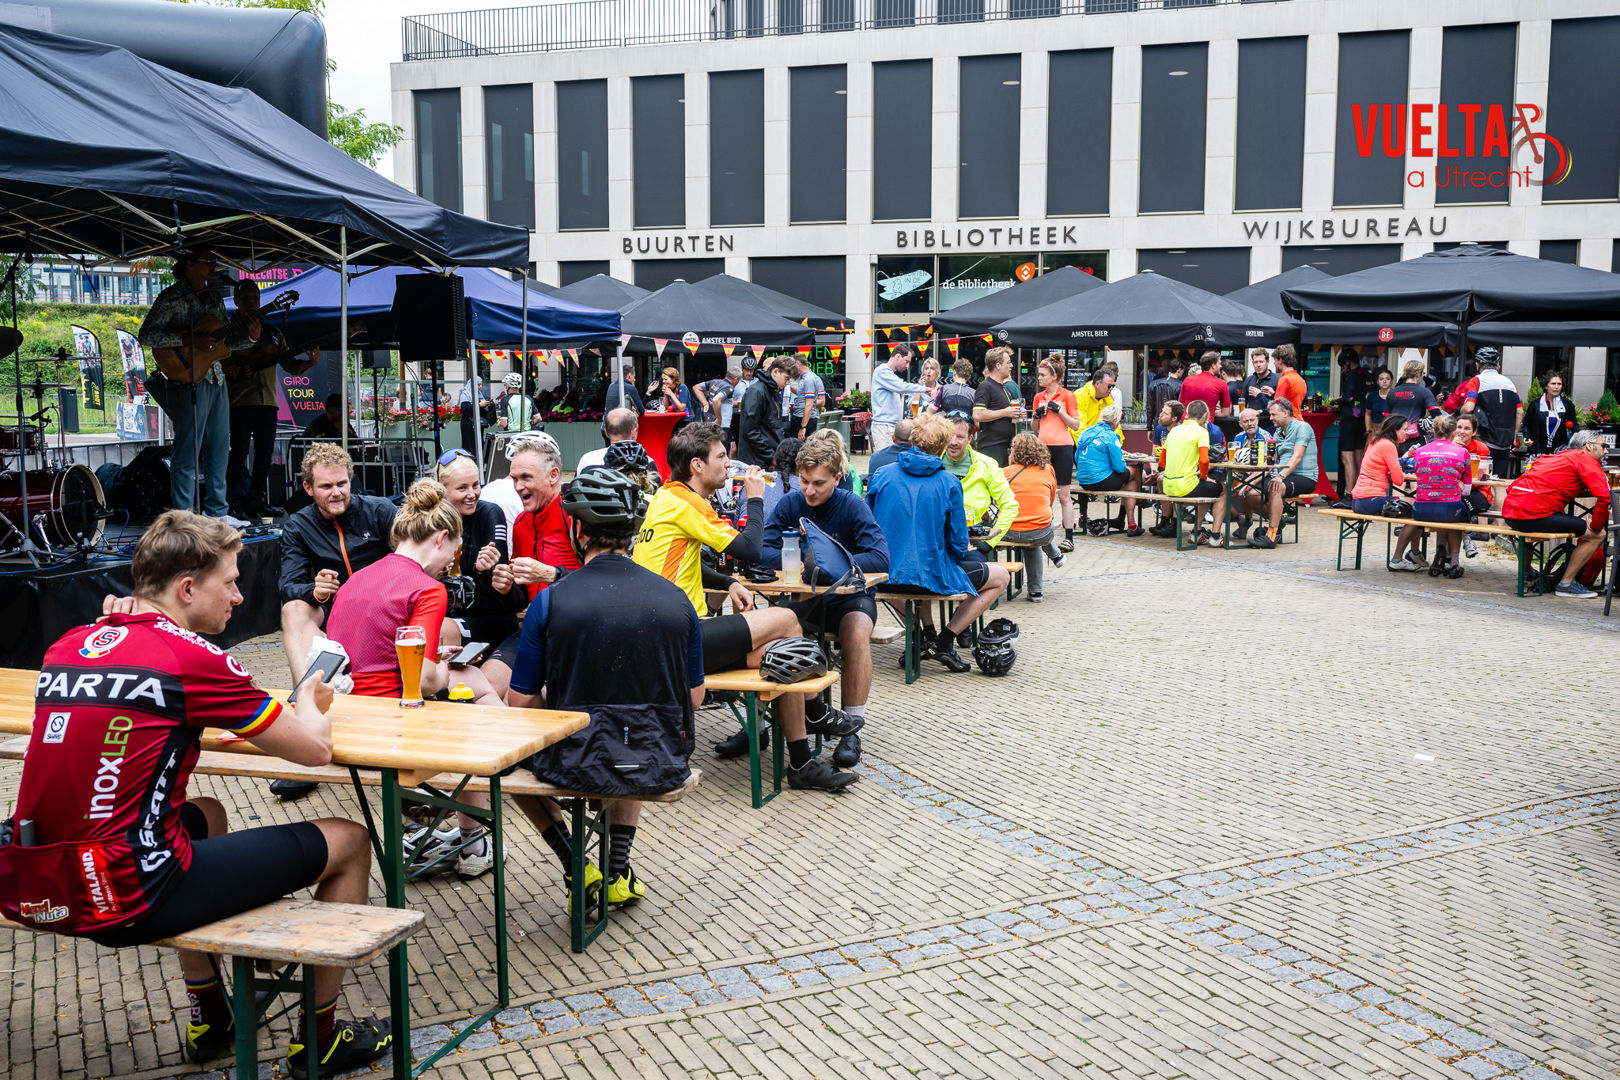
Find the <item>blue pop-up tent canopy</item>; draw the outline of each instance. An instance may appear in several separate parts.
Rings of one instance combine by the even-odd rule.
[[[494,269],[474,268],[461,271],[469,339],[484,344],[506,347],[524,344],[524,284]],[[298,301],[289,311],[270,316],[295,348],[313,344],[336,348],[339,334],[340,278],[336,270],[318,268],[262,291],[261,300],[267,304],[284,293],[298,292]],[[620,314],[579,304],[542,293],[532,282],[527,291],[527,343],[531,348],[618,338]],[[397,346],[398,342],[392,311],[398,275],[417,271],[391,267],[371,270],[362,269],[350,278],[348,293],[349,348]]]

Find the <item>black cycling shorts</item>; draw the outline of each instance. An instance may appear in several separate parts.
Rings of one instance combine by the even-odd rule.
[[[1122,470],[1113,472],[1100,480],[1082,485],[1086,489],[1093,492],[1112,491],[1122,490],[1131,477],[1128,471]]]
[[[958,564],[968,578],[975,592],[983,588],[988,580],[991,565],[982,554],[975,549],[970,549],[968,553]],[[920,586],[897,585],[884,587],[884,592],[923,596],[934,596],[939,594]]]
[[[743,668],[752,649],[752,631],[745,616],[740,614],[710,616],[699,620],[702,643],[705,673],[709,674]]]
[[[1224,490],[1224,486],[1220,481],[1213,479],[1201,479],[1191,490],[1177,497],[1184,498],[1217,498]]]
[[[149,944],[257,908],[314,884],[327,867],[328,847],[322,830],[310,822],[250,829],[208,838],[204,814],[188,802],[180,807],[181,824],[193,841],[191,865],[168,890],[159,903],[136,923],[89,936],[97,943],[114,949]]]
[[[1313,493],[1317,486],[1317,480],[1295,472],[1281,477],[1285,497],[1297,497]]]
[[[496,661],[503,663],[510,669],[514,667],[516,658],[521,640],[521,629],[504,639],[492,650],[485,656],[485,662]]]
[[[1047,445],[1056,482],[1060,491],[1067,488],[1072,483],[1075,463],[1075,449],[1072,443],[1061,445]]]
[[[856,612],[863,613],[875,623],[876,619],[876,604],[872,594],[865,592],[851,594],[833,594],[796,602],[788,606],[797,616],[806,635],[814,636],[817,631],[836,632],[845,616]]]
[[[1524,519],[1504,518],[1505,523],[1517,530],[1525,532],[1560,533],[1568,532],[1576,534],[1577,537],[1584,536],[1590,526],[1589,521],[1575,515],[1564,513],[1557,513],[1534,519]]]

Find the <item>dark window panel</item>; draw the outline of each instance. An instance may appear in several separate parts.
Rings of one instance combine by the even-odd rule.
[[[936,0],[938,7],[938,22],[943,23],[954,23],[983,21],[985,14],[985,0]]]
[[[450,210],[459,212],[463,209],[461,162],[460,89],[414,91],[418,195]]]
[[[1112,49],[1053,52],[1049,58],[1049,95],[1047,157],[1047,213],[1051,215],[1108,214],[1110,173]]]
[[[604,229],[608,227],[607,149],[607,85],[605,80],[582,80],[556,83],[557,100],[558,194],[559,228],[563,230]]]
[[[714,226],[763,224],[763,80],[761,70],[711,73],[710,78],[710,223]]]
[[[1405,170],[1404,155],[1387,156],[1384,151],[1382,118],[1369,156],[1360,156],[1353,106],[1361,106],[1364,131],[1368,128],[1367,110],[1374,105],[1405,103],[1407,97],[1409,50],[1409,31],[1401,30],[1340,35],[1335,123],[1334,205],[1339,207],[1398,206],[1404,202]]]
[[[873,213],[875,221],[924,220],[931,215],[931,186],[932,62],[925,59],[874,63],[873,68]]]
[[[1142,213],[1203,210],[1207,95],[1207,44],[1201,42],[1143,47],[1139,208]]]
[[[778,33],[785,34],[799,34],[804,32],[804,0],[777,0],[778,28]]]
[[[579,261],[563,261],[559,263],[559,287],[565,287],[581,280],[600,274],[606,275],[610,273],[610,264],[608,260],[581,260]]]
[[[1439,134],[1437,129],[1422,140],[1436,156],[1416,159],[1413,164],[1428,174],[1434,187],[1437,205],[1465,203],[1507,203],[1508,187],[1440,185],[1436,177],[1437,167],[1443,180],[1453,167],[1462,172],[1500,172],[1512,167],[1507,156],[1468,155],[1464,116],[1457,107],[1462,104],[1500,105],[1511,128],[1513,109],[1517,24],[1447,27],[1443,34],[1440,102],[1446,103],[1446,145],[1458,150],[1458,157],[1438,157]],[[1475,150],[1483,149],[1484,112],[1476,119]]]
[[[1021,56],[1014,54],[965,57],[960,60],[959,163],[959,216],[965,218],[1016,217],[1018,213]]]
[[[1013,19],[1044,17],[1050,17],[1060,14],[1060,5],[1059,0],[1010,0],[1009,15]]]
[[[751,259],[750,279],[756,283],[841,314],[846,310],[846,256],[763,257]]]
[[[1620,197],[1620,65],[1614,62],[1620,54],[1620,17],[1555,20],[1552,26],[1545,132],[1560,142],[1574,160],[1565,180],[1543,186],[1542,201],[1587,200],[1610,200]],[[1550,179],[1560,160],[1558,152],[1544,143],[1543,179]]]
[[[873,25],[878,28],[884,28],[915,25],[915,0],[874,0],[873,13]]]
[[[535,192],[533,158],[533,89],[531,84],[485,87],[484,94],[486,137],[486,174],[488,178],[488,218],[492,221],[529,228],[535,228]]]
[[[1310,265],[1326,273],[1336,276],[1401,261],[1401,244],[1365,244],[1320,247],[1310,246],[1285,246],[1282,251],[1282,270],[1287,271],[1302,265]]]
[[[821,14],[821,28],[823,32],[832,32],[849,31],[854,29],[854,0],[821,0],[820,8]]]
[[[1574,265],[1578,264],[1579,241],[1572,239],[1563,239],[1559,240],[1542,240],[1540,246],[1539,257],[1544,260],[1554,261]]]
[[[641,288],[655,291],[678,279],[694,283],[724,272],[724,259],[650,259],[634,261],[634,284]]]
[[[753,37],[762,36],[765,31],[765,0],[744,0],[746,36]]]
[[[846,216],[846,68],[842,65],[797,67],[790,70],[790,218],[793,223],[842,222]]]
[[[1237,210],[1298,209],[1301,205],[1305,113],[1306,39],[1302,37],[1244,40],[1239,42],[1239,58],[1235,206]]]
[[[632,78],[632,97],[633,218],[635,227],[679,227],[685,224],[684,151],[684,75],[663,75]]]
[[[1250,247],[1235,248],[1210,248],[1179,250],[1138,250],[1138,270],[1149,270],[1211,292],[1223,295],[1249,284]]]

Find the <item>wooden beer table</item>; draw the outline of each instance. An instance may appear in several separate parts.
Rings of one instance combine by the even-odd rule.
[[[431,1066],[509,1004],[510,993],[500,774],[590,724],[588,713],[497,707],[430,701],[418,708],[400,708],[397,699],[339,694],[328,711],[333,743],[332,765],[316,770],[294,766],[304,778],[353,783],[384,879],[388,907],[406,908],[405,885],[408,869],[402,822],[404,801],[433,805],[443,813],[462,812],[487,826],[494,849],[494,902],[496,925],[497,1003],[462,1028],[454,1037],[418,1064],[411,1061],[407,944],[403,941],[390,951],[389,993],[397,1025],[393,1033],[393,1068],[395,1077],[413,1077]],[[0,668],[0,733],[28,735],[32,728],[37,671]],[[202,749],[243,756],[246,775],[259,775],[258,763],[279,760],[234,735],[211,728],[203,734]],[[379,771],[382,807],[379,823],[365,796],[360,769]],[[474,777],[489,779],[489,808],[475,807],[459,800],[463,790]],[[436,777],[448,776],[453,789],[447,797],[410,790]],[[285,702],[286,691],[266,689],[275,698]]]

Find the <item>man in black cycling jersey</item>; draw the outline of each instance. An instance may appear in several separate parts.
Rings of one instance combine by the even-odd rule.
[[[304,490],[314,501],[287,518],[283,524],[280,573],[281,623],[286,656],[294,685],[302,678],[317,639],[330,614],[332,599],[344,580],[391,552],[389,537],[397,507],[387,499],[350,493],[353,461],[338,444],[321,442],[308,448],[301,467]],[[284,779],[270,782],[270,791],[285,800],[297,799],[314,791],[317,784]]]
[[[204,726],[229,729],[269,754],[311,767],[331,762],[332,734],[325,712],[334,698],[331,684],[312,680],[288,707],[261,691],[237,660],[199,635],[223,633],[236,603],[240,535],[221,522],[178,509],[162,515],[142,537],[132,557],[133,598],[109,599],[105,619],[70,631],[47,650],[37,682],[34,724],[18,790],[12,839],[0,844],[0,913],[43,931],[83,936],[112,949],[148,944],[236,915],[313,885],[320,901],[366,904],[369,891],[370,849],[367,831],[354,821],[326,819],[228,832],[225,808],[214,798],[186,798]],[[315,977],[320,1074],[329,1077],[380,1058],[391,1046],[388,1021],[337,1021],[336,1002],[344,974],[341,968],[318,968]],[[209,955],[180,952],[190,1006],[184,1051],[197,1064],[218,1057],[233,1045],[232,1013]],[[310,1062],[300,1019],[289,1058],[294,1077],[307,1077]]]
[[[639,485],[617,471],[598,466],[579,475],[561,495],[572,542],[584,565],[536,597],[526,615],[507,693],[508,706],[586,710],[592,715],[589,727],[535,755],[530,764],[538,779],[566,788],[615,795],[655,795],[678,788],[688,780],[694,713],[705,695],[702,638],[696,613],[680,588],[634,563],[626,554],[646,513],[646,500]],[[645,887],[628,863],[642,804],[634,799],[620,799],[610,804],[608,902],[616,907],[634,903],[645,895]],[[572,842],[555,801],[520,796],[515,799],[569,872]],[[585,885],[589,895],[598,887],[602,872],[588,864]]]

